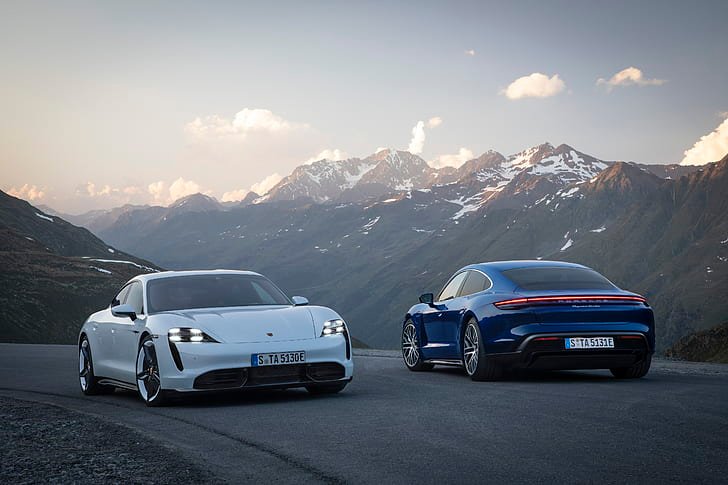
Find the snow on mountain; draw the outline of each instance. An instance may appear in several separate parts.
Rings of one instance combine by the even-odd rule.
[[[363,184],[379,184],[398,191],[405,191],[427,187],[432,175],[435,171],[420,157],[406,151],[382,150],[377,153],[366,158],[366,162],[374,165],[372,169],[366,172],[359,182]]]
[[[498,152],[490,151],[473,160],[467,162],[458,170],[457,179],[452,182],[433,187],[439,197],[461,206],[454,214],[453,219],[458,219],[476,211],[482,207],[493,205],[500,207],[523,207],[534,203],[571,185],[586,182],[608,167],[608,163],[577,151],[568,145],[562,145],[555,147],[548,142],[505,157]],[[575,194],[576,190],[570,188],[569,196]]]
[[[325,159],[299,166],[257,202],[310,198],[315,202],[324,202],[336,199],[348,190],[368,185],[376,186],[381,189],[372,195],[394,191],[402,191],[425,186],[433,171],[422,158],[407,152],[385,149],[363,159],[358,158],[336,161]],[[371,195],[369,190],[361,196]]]
[[[316,203],[333,201],[342,202],[358,202],[369,198],[392,201],[391,193],[432,190],[435,198],[460,206],[453,215],[454,221],[475,212],[485,205],[498,203],[516,207],[533,204],[537,199],[571,185],[589,181],[610,164],[578,151],[567,145],[553,146],[549,142],[506,156],[491,150],[457,168],[445,167],[439,170],[432,168],[420,157],[406,151],[383,149],[367,157],[336,161],[325,159],[299,166],[268,193],[254,203],[303,199],[309,199]]]

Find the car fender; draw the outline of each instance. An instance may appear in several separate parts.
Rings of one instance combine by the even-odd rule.
[[[310,305],[306,307],[314,326],[315,334],[317,337],[321,335],[323,331],[324,323],[330,320],[343,319],[339,314],[330,308],[322,306]]]

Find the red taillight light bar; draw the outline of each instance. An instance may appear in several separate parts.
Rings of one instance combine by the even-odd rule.
[[[614,304],[623,303],[641,303],[646,304],[646,300],[644,297],[634,296],[596,295],[580,296],[553,296],[531,297],[518,298],[495,302],[494,305],[499,308],[509,308],[551,303],[556,304],[585,304],[608,303]]]

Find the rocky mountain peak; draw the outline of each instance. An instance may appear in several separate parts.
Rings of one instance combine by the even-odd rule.
[[[616,162],[607,168],[591,181],[592,188],[596,191],[607,191],[621,193],[636,191],[645,192],[652,190],[662,183],[661,179],[646,169],[640,167],[635,164],[626,162]]]
[[[470,174],[476,174],[483,170],[493,170],[503,165],[507,160],[503,155],[496,151],[492,150],[489,150],[480,156],[464,163],[458,170],[459,177],[464,177]]]
[[[223,206],[214,198],[201,193],[197,193],[191,195],[185,196],[174,201],[168,208],[177,212],[181,211],[188,212],[202,212],[216,210],[222,210]]]

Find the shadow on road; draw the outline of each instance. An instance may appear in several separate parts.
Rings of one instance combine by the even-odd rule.
[[[348,395],[347,391],[334,395],[312,395],[302,389],[287,389],[283,390],[266,390],[222,391],[205,393],[181,394],[171,397],[168,407],[203,408],[208,408],[232,406],[283,404],[301,402],[347,399]],[[123,399],[126,404],[138,403],[141,407],[144,405],[135,391],[117,389],[114,394],[114,399]]]
[[[632,380],[625,380],[615,379],[608,371],[592,370],[568,370],[556,371],[534,370],[520,370],[509,370],[501,378],[493,382],[532,382],[543,383],[556,382],[560,383],[571,382],[579,383],[588,382],[612,382],[616,383],[629,382],[638,382],[651,380],[649,375],[642,379]],[[436,367],[430,372],[436,374],[446,374],[470,380],[463,368],[458,367]]]

